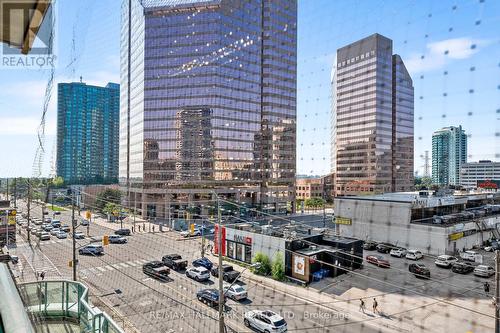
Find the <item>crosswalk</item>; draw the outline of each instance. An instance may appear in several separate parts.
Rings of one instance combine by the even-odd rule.
[[[140,266],[147,262],[148,262],[154,259],[136,259],[138,260],[133,260],[105,265],[103,266],[92,267],[81,269],[79,270],[80,274],[85,276],[94,275],[101,275],[104,273],[111,271],[125,269]]]

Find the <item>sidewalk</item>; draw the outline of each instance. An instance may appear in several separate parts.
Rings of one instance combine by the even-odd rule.
[[[128,218],[124,219],[123,223],[117,222],[111,222],[106,219],[101,217],[96,214],[92,214],[91,220],[90,224],[94,223],[103,227],[105,227],[113,230],[117,230],[121,228],[127,228],[131,229],[133,233],[137,233],[158,232],[160,231],[159,226],[137,217],[135,221],[136,230],[134,230],[134,223],[132,219]],[[83,213],[80,214],[82,218],[85,218],[85,213],[81,212]],[[166,230],[166,227],[163,229]]]
[[[247,279],[264,287],[278,291],[304,301],[311,302],[326,310],[340,313],[347,317],[351,323],[362,322],[366,325],[387,332],[475,332],[492,332],[494,328],[494,319],[481,314],[494,315],[494,308],[489,300],[461,298],[446,299],[441,297],[422,296],[408,291],[406,295],[398,293],[383,293],[378,290],[369,288],[365,290],[359,289],[354,287],[337,297],[333,295],[324,293],[313,288],[301,286],[289,283],[276,281],[268,277],[256,275],[247,270],[242,273],[243,278]],[[373,297],[376,297],[379,307],[380,314],[373,314],[371,308]],[[359,309],[360,298],[365,300],[366,310],[363,314]],[[214,262],[218,261],[218,257],[210,254],[206,255]],[[234,269],[240,271],[244,269],[238,265],[233,265]]]

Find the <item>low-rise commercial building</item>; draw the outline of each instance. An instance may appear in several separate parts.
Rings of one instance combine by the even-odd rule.
[[[319,177],[301,178],[297,178],[295,186],[296,194],[296,199],[300,200],[304,200],[312,198],[321,198],[325,200],[329,201],[333,199],[334,188],[335,182],[335,174],[333,173],[325,176]]]
[[[416,192],[390,193],[380,195],[336,198],[335,203],[336,221],[340,236],[353,237],[365,240],[381,241],[408,248],[416,248],[430,254],[437,255],[446,253],[450,254],[482,244],[488,239],[500,237],[497,228],[500,223],[500,193],[493,193],[489,192],[462,194],[458,195],[433,193],[428,191]]]
[[[336,276],[361,267],[363,254],[362,241],[359,240],[328,235],[324,230],[301,225],[282,224],[278,222],[274,225],[261,225],[257,223],[243,223],[224,226],[222,230],[222,253],[228,258],[246,263],[251,263],[253,258],[257,253],[261,253],[273,260],[279,257],[283,258],[285,266],[285,273],[288,278],[304,283],[309,283],[327,276]]]
[[[498,189],[500,186],[500,162],[493,162],[489,160],[481,160],[478,162],[472,162],[466,163],[461,166],[460,173],[460,185],[466,188],[485,188]]]

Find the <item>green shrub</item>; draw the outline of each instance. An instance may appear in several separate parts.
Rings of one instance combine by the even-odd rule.
[[[285,279],[285,268],[283,258],[283,254],[282,256],[281,252],[277,252],[274,258],[272,265],[272,275],[273,279],[280,281],[284,281]]]
[[[256,267],[252,268],[252,272],[259,275],[269,275],[271,272],[271,262],[268,256],[260,252],[259,252],[257,253],[256,253],[252,261],[252,263],[259,263],[261,267]]]

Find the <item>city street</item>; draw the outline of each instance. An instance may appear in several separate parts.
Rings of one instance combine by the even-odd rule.
[[[183,239],[175,232],[153,233],[143,232],[127,237],[128,244],[111,244],[105,247],[105,254],[97,257],[79,255],[78,279],[87,284],[91,289],[93,302],[97,305],[104,304],[111,309],[116,321],[126,329],[134,328],[142,332],[214,332],[218,331],[217,312],[198,301],[195,295],[198,290],[205,288],[217,288],[217,279],[213,277],[207,283],[199,283],[186,277],[183,273],[171,271],[169,282],[160,282],[143,274],[141,264],[151,260],[160,260],[163,255],[177,252],[190,262],[194,259],[200,257],[200,239]],[[226,321],[229,328],[239,332],[250,331],[243,324],[243,313],[252,309],[270,309],[281,314],[287,320],[289,331],[314,332],[377,332],[377,329],[364,323],[355,324],[358,319],[350,319],[350,313],[331,310],[315,304],[314,298],[306,302],[302,299],[273,288],[243,278],[249,296],[247,300],[240,303],[232,300],[227,301],[228,310]],[[46,271],[45,279],[72,278],[72,268],[68,266],[72,256],[72,239],[57,240],[53,237],[47,241],[38,241],[38,237],[32,236],[32,247],[25,241],[26,235],[24,229],[22,237],[15,252],[19,256],[22,269],[22,280],[29,281],[36,279],[36,272]],[[106,235],[112,234],[113,230],[92,222],[90,229],[90,235],[97,238]],[[62,223],[70,224],[71,211],[64,211],[60,217]],[[80,247],[89,242],[88,238],[76,241]],[[40,216],[41,210],[36,207],[33,211],[34,216]],[[80,227],[82,232],[86,233],[86,227]]]

